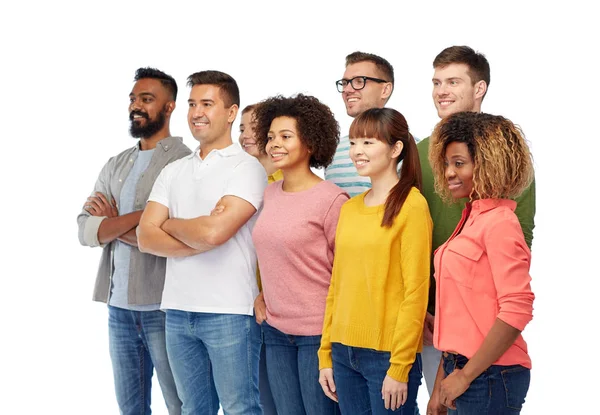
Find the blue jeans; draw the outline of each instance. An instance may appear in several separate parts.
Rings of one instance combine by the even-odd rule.
[[[109,333],[109,347],[113,370],[116,395],[120,413],[124,415],[150,414],[151,392],[153,369],[156,368],[158,380],[170,415],[181,414],[181,402],[178,397],[175,383],[167,355],[165,339],[165,313],[161,311],[132,311],[108,305]]]
[[[274,401],[270,385],[268,379],[266,359],[266,348],[263,342],[261,345],[261,350],[259,368],[259,383],[260,401],[263,409],[264,415],[278,415],[276,410]],[[261,344],[262,342],[262,332],[261,334]]]
[[[332,343],[333,374],[342,413],[351,415],[370,414],[376,415],[393,414],[411,415],[418,414],[417,399],[418,389],[421,383],[422,369],[421,355],[417,354],[408,376],[408,393],[406,403],[395,411],[385,409],[384,403],[381,392],[384,380],[390,365],[390,353],[371,349],[351,347],[338,343]]]
[[[167,310],[166,330],[167,334],[167,349],[179,395],[183,403],[182,410],[183,415],[217,415],[220,400],[225,415],[263,415],[259,402],[258,371],[260,348],[260,329],[253,317],[248,315],[201,313],[172,310]]]
[[[318,357],[317,352],[320,346],[321,336],[299,336],[286,334],[263,322],[262,327],[266,352],[268,377],[278,415],[332,415],[339,414],[339,406],[324,394],[318,381],[319,377]]]
[[[477,415],[481,414],[492,415],[512,415],[519,414],[526,397],[530,381],[530,370],[520,365],[503,366],[497,365],[492,365],[473,381],[465,392],[455,400],[457,410],[449,410],[448,415]],[[453,372],[455,368],[462,369],[468,361],[467,357],[457,354],[443,353],[443,363],[446,376]]]

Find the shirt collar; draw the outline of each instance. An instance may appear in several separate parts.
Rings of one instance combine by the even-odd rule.
[[[161,148],[166,152],[168,151],[178,143],[176,142],[182,143],[182,137],[175,136],[171,136],[163,139],[158,142],[156,147]],[[141,150],[140,145],[140,141],[138,141],[138,142],[134,148],[137,150]]]
[[[475,216],[498,207],[505,206],[514,211],[516,207],[517,203],[513,200],[507,199],[481,199],[470,202],[471,207],[471,216]]]
[[[225,157],[235,156],[243,151],[239,145],[232,143],[231,145],[226,147],[222,149],[214,149],[203,159],[205,160],[209,157],[214,157],[214,154],[224,158]],[[200,147],[199,145],[189,157],[192,158],[196,157],[200,160],[199,152],[200,154]]]

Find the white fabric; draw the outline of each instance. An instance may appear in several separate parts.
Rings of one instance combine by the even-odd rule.
[[[263,195],[267,182],[266,172],[257,159],[245,153],[238,145],[234,144],[222,150],[213,150],[202,160],[199,156],[199,149],[189,156],[172,163],[163,169],[154,186],[149,199],[168,207],[170,218],[188,219],[210,214],[219,199],[227,194],[249,201],[258,211],[228,242],[211,250],[194,256],[182,258],[168,258],[165,283],[162,299],[161,309],[174,309],[193,312],[252,315],[254,299],[259,294],[256,279],[256,254],[251,237],[252,229],[263,201]]]

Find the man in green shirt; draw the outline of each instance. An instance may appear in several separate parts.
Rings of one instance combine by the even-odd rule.
[[[481,112],[481,105],[490,83],[490,66],[484,55],[467,46],[453,46],[445,49],[437,55],[433,62],[434,71],[432,96],[438,115],[441,119],[458,112],[468,111]],[[450,237],[461,218],[462,211],[467,200],[465,199],[453,204],[445,204],[435,192],[433,174],[428,160],[429,136],[417,144],[422,171],[423,185],[422,193],[428,202],[433,223],[432,253]],[[433,335],[435,304],[435,281],[433,277],[434,270],[432,261],[431,272],[431,281],[428,310],[424,327],[423,372],[428,390],[431,396],[440,359],[441,352],[433,348]],[[517,200],[517,207],[515,212],[520,222],[527,244],[531,248],[533,235],[535,208],[535,180]]]

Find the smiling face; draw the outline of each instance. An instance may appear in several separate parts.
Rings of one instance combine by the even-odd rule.
[[[354,117],[370,108],[382,108],[391,94],[393,89],[391,82],[383,83],[367,80],[363,89],[355,90],[349,82],[344,88],[342,95],[348,115]],[[384,79],[383,75],[378,70],[376,64],[370,61],[364,61],[348,65],[344,73],[343,79],[349,80],[358,76],[364,76],[381,79]]]
[[[481,112],[481,103],[487,87],[485,81],[479,81],[474,84],[469,74],[469,69],[468,65],[460,63],[453,63],[446,66],[436,68],[432,79],[433,85],[432,97],[439,117],[444,118],[455,113],[464,111],[475,112]]]
[[[169,94],[159,80],[151,78],[144,78],[137,81],[129,96],[129,117],[131,122],[130,129],[130,134],[135,138],[149,138],[161,130],[165,125],[167,117],[172,111],[169,106],[173,108],[175,103],[169,98]]]
[[[227,108],[224,103],[219,86],[207,84],[199,84],[192,87],[188,101],[188,122],[191,132],[195,139],[200,142],[201,147],[214,145],[221,142],[225,146],[230,138],[230,133],[231,123],[234,121],[237,114],[237,104]]]
[[[283,171],[300,166],[304,166],[309,167],[310,158],[310,154],[309,150],[299,136],[296,120],[291,117],[283,116],[273,119],[268,134],[268,140],[265,149],[275,167]]]
[[[378,177],[391,171],[396,172],[397,159],[402,151],[403,145],[402,141],[397,141],[394,146],[390,146],[389,144],[376,138],[350,138],[350,147],[349,154],[360,176],[373,177]]]
[[[474,163],[469,151],[467,144],[463,142],[452,142],[446,146],[445,155],[445,177],[447,181],[448,188],[454,199],[466,198],[470,196],[473,189],[473,181]]]
[[[241,117],[240,128],[240,133],[239,142],[243,149],[249,154],[253,156],[258,158],[260,154],[256,140],[255,136],[255,132],[256,122],[253,122],[252,118],[254,114],[253,110],[244,112]]]

